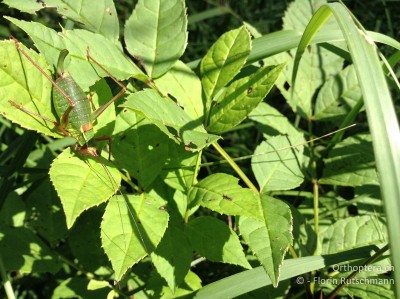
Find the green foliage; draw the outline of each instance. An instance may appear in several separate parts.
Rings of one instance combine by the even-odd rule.
[[[245,26],[240,28],[223,34],[213,46],[209,50],[201,62],[200,67],[200,71],[204,93],[205,93],[207,108],[210,110],[211,102],[216,94],[237,75],[245,63],[249,54],[251,47],[250,36]]]
[[[40,288],[34,296],[50,298],[179,298],[282,297],[292,295],[299,297],[306,293],[370,298],[372,293],[390,299],[400,287],[391,280],[399,274],[392,272],[400,250],[395,234],[398,229],[398,189],[400,153],[398,123],[372,37],[400,49],[399,43],[388,37],[364,31],[343,6],[322,1],[295,0],[283,15],[283,30],[263,35],[251,22],[221,34],[196,62],[184,64],[188,43],[188,19],[185,1],[139,0],[125,22],[119,18],[113,0],[101,0],[94,5],[89,1],[21,1],[2,1],[8,6],[30,14],[55,6],[57,14],[68,19],[64,26],[54,29],[35,21],[25,21],[15,17],[4,17],[12,26],[17,26],[32,39],[37,52],[12,39],[0,41],[0,111],[1,115],[0,248],[0,271],[6,295],[12,299],[14,290],[23,299],[30,292],[24,279],[35,278]],[[58,128],[65,128],[65,120],[56,117],[51,96],[52,84],[43,73],[55,78],[54,69],[62,49],[69,50],[64,67],[88,95],[96,108],[107,107],[101,115],[92,119],[95,138],[80,148]],[[336,265],[373,266],[372,271],[360,271],[356,276],[372,283],[356,283],[352,271],[337,271]],[[192,15],[191,23],[232,11],[226,8]],[[121,81],[127,88],[126,93],[114,103],[109,101],[122,90],[109,76]],[[107,148],[105,140],[109,135],[113,139]],[[97,152],[85,155],[95,144]],[[348,128],[354,121],[365,125]],[[374,104],[372,95],[385,105]],[[371,132],[367,130],[366,111]],[[386,253],[390,242],[391,254]]]
[[[187,42],[187,20],[185,8],[185,4],[183,0],[164,1],[152,0],[148,1],[140,0],[125,26],[125,41],[128,52],[134,57],[139,57],[142,65],[145,69],[147,74],[152,78],[157,78],[163,75],[173,66],[183,53]]]
[[[277,287],[280,274],[280,268],[287,249],[293,244],[292,227],[292,216],[289,207],[283,202],[267,196],[262,196],[261,201],[263,216],[262,221],[244,217],[241,217],[239,223],[240,230],[244,238],[265,269],[275,287]]]
[[[155,199],[148,195],[143,194],[141,195],[131,195],[127,198],[123,198],[125,195],[116,196],[111,199],[105,211],[101,225],[101,232],[102,246],[105,252],[108,256],[115,272],[115,279],[119,281],[129,268],[144,257],[158,245],[168,225],[168,213],[161,208],[165,202],[160,199]],[[130,213],[134,213],[133,218]]]
[[[230,215],[245,216],[261,220],[263,219],[261,209],[260,202],[256,194],[247,188],[243,188],[238,185],[238,179],[226,174],[220,173],[215,173],[204,179],[194,186],[193,186],[188,195],[189,206],[195,206],[200,205],[222,214]]]
[[[91,207],[96,206],[107,200],[116,192],[121,179],[118,171],[114,168],[109,167],[108,169],[104,168],[96,159],[82,159],[76,156],[72,150],[68,148],[55,159],[50,169],[49,175],[62,203],[66,218],[67,227],[71,228],[77,217],[84,211]],[[65,185],[64,182],[70,182]]]

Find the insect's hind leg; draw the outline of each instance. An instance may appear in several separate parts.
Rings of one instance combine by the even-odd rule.
[[[22,111],[28,114],[32,115],[36,117],[44,120],[51,123],[55,126],[66,136],[70,136],[70,134],[57,122],[53,120],[38,114],[32,111],[31,111],[11,100],[9,100],[9,103],[13,106]]]
[[[126,91],[126,86],[124,85],[120,82],[108,71],[98,62],[90,55],[90,51],[88,46],[87,49],[87,58],[97,65],[99,67],[117,84],[121,87],[121,91],[106,103],[102,106],[97,109],[93,114],[93,119],[95,119],[101,115],[104,111],[106,109],[115,101],[123,95]]]
[[[89,95],[88,99],[91,104],[93,112],[94,110],[95,112],[96,108],[95,105],[93,101],[93,97],[95,93],[93,92],[92,91]]]

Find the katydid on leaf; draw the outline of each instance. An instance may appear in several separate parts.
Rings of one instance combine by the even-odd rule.
[[[115,244],[125,255],[129,255],[129,248],[132,248],[132,234],[136,236],[137,244],[141,243],[141,247],[140,251],[145,252],[139,257],[135,257],[135,262],[149,253],[150,244],[144,241],[145,235],[144,228],[140,225],[139,216],[135,213],[127,195],[123,194],[119,185],[111,172],[101,160],[100,154],[96,146],[96,141],[107,141],[109,146],[109,161],[111,154],[111,137],[107,136],[95,137],[94,130],[94,121],[112,104],[126,92],[126,87],[120,82],[98,62],[90,55],[89,47],[87,48],[86,55],[88,60],[96,65],[116,83],[121,87],[120,91],[101,107],[95,109],[92,99],[92,94],[88,98],[73,78],[70,73],[64,70],[64,61],[68,54],[68,50],[62,50],[59,56],[56,70],[58,77],[54,80],[48,75],[22,47],[18,40],[11,37],[15,44],[16,48],[53,86],[52,96],[54,109],[58,117],[58,121],[54,120],[28,109],[17,103],[17,99],[9,100],[10,104],[21,111],[30,115],[35,118],[43,120],[52,124],[65,136],[71,136],[77,141],[72,150],[83,156],[95,159],[97,163],[101,165],[105,173],[105,178],[98,172],[91,177],[107,183],[103,180],[108,180],[107,186],[112,189],[112,194],[107,194],[111,197],[116,191],[119,195],[114,198],[117,203],[121,221],[121,234],[123,237],[119,244]],[[100,204],[102,200],[91,205],[87,205],[88,199],[83,197],[81,210],[77,212],[67,220],[67,226],[71,226],[80,213],[94,205]],[[121,212],[123,209],[118,205],[122,198],[125,204],[129,222],[123,221]],[[91,172],[96,172],[93,168],[93,164],[85,162],[88,167],[92,169]],[[116,274],[117,280],[121,279],[121,274]],[[129,224],[133,231],[126,231]],[[53,180],[53,184],[57,191],[57,186]],[[111,237],[110,242],[116,242]]]
[[[114,77],[90,55],[89,46],[87,49],[87,58],[98,66],[116,83],[121,87],[121,91],[105,104],[92,112],[91,109],[96,107],[90,105],[91,97],[87,98],[82,90],[69,73],[64,70],[64,61],[69,51],[65,49],[60,52],[60,54],[57,65],[57,77],[56,82],[38,66],[34,60],[24,51],[15,38],[11,37],[14,40],[17,50],[25,56],[54,86],[53,93],[53,104],[59,118],[59,122],[57,122],[27,109],[13,101],[9,100],[10,104],[27,113],[52,123],[66,136],[71,136],[78,141],[73,148],[83,155],[98,156],[97,149],[93,144],[93,141],[107,140],[111,147],[111,137],[105,136],[94,138],[93,123],[109,106],[126,92],[126,87]]]

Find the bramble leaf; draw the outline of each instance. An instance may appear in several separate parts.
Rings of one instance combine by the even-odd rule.
[[[141,195],[118,195],[110,199],[103,217],[101,228],[101,233],[102,245],[111,262],[114,271],[115,271],[115,280],[120,281],[127,270],[156,248],[164,234],[168,224],[169,215],[165,210],[160,208],[166,204],[163,200],[153,198],[148,195],[143,194]]]
[[[202,60],[200,64],[200,71],[203,88],[206,97],[207,109],[209,109],[212,98],[227,84],[237,75],[242,67],[245,63],[250,52],[251,44],[250,36],[245,26],[240,27],[240,28],[226,32],[214,43]]]
[[[251,266],[246,259],[238,237],[225,223],[213,217],[205,216],[201,216],[190,221],[185,227],[185,231],[194,249],[203,256],[211,261],[228,263],[241,266],[250,270]]]
[[[240,216],[245,216],[261,220],[262,219],[262,213],[258,195],[249,189],[241,187],[238,183],[238,179],[227,174],[221,173],[217,173],[208,176],[193,187],[188,194],[190,205],[200,205],[222,214]]]
[[[185,50],[187,42],[187,20],[185,4],[184,0],[171,0],[167,1],[155,0],[139,0],[131,16],[127,21],[125,27],[125,41],[130,54],[140,61],[146,70],[146,73],[152,78],[158,78],[168,71],[178,60]]]
[[[119,188],[121,178],[118,170],[111,166],[109,162],[101,158],[95,159],[91,157],[78,157],[69,147],[55,159],[50,169],[50,178],[60,198],[66,216],[67,226],[69,229],[81,213],[91,207],[101,204],[111,197]]]
[[[288,247],[293,244],[292,225],[292,217],[290,209],[285,203],[277,199],[265,195],[261,197],[261,203],[264,217],[263,221],[256,220],[242,216],[239,221],[239,226],[241,234],[254,253],[258,258],[271,280],[275,287],[278,285],[281,266]]]

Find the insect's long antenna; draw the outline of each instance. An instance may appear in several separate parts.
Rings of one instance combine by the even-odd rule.
[[[310,143],[329,136],[347,129],[357,125],[356,123],[347,126],[339,129],[321,136],[308,140],[308,141],[293,145],[287,146],[269,151],[261,153],[232,158],[230,158],[234,161],[240,161],[250,159],[254,157],[257,157],[274,153],[281,151],[290,149]],[[198,166],[202,167],[211,166],[222,164],[226,164],[229,162],[225,160],[220,160],[218,161],[208,162],[202,163]],[[193,166],[189,166],[179,165],[181,166],[165,167],[162,169],[179,169],[177,168],[186,169],[192,169],[195,167]]]
[[[274,150],[262,153],[244,156],[236,158],[233,158],[234,161],[236,161],[248,159],[252,158],[256,156],[260,156],[268,154],[285,150],[295,148],[299,146],[305,145],[334,134],[347,129],[351,127],[356,126],[356,124],[352,124],[350,125],[345,127],[326,134],[309,140],[308,141],[297,144],[284,147]]]

